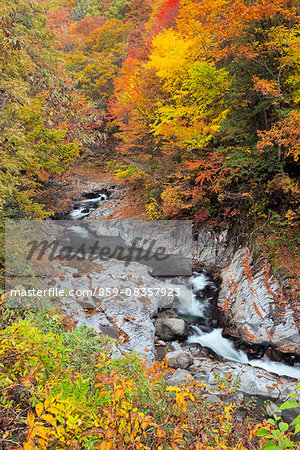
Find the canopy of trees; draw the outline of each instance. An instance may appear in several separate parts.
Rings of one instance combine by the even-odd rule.
[[[145,165],[144,174],[157,174],[160,181],[153,181],[156,205],[160,205],[162,214],[175,214],[205,208],[205,217],[230,214],[237,210],[246,212],[250,218],[266,217],[266,211],[271,209],[284,216],[299,218],[299,144],[300,128],[299,103],[300,9],[297,1],[210,1],[169,1],[155,3],[143,43],[144,51],[130,52],[115,82],[115,91],[110,110],[121,139],[120,152]]]
[[[88,139],[88,124],[96,120],[94,113],[89,109],[87,101],[74,87],[74,83],[66,71],[58,53],[52,47],[54,36],[47,25],[45,10],[41,4],[25,0],[3,1],[0,6],[0,66],[0,126],[1,130],[0,143],[0,162],[1,166],[0,189],[2,205],[6,203],[6,210],[16,207],[30,216],[39,216],[44,214],[40,206],[33,203],[31,199],[40,183],[58,176],[69,167],[70,161],[79,156],[80,148]]]
[[[299,164],[300,102],[300,9],[297,0],[206,0],[202,1],[190,0],[64,0],[6,1],[1,4],[0,40],[1,48],[1,168],[3,175],[0,186],[2,197],[8,204],[17,198],[30,209],[31,199],[38,182],[60,175],[79,154],[81,146],[89,142],[87,136],[101,125],[100,118],[106,117],[106,132],[118,137],[119,143],[112,158],[124,162],[121,175],[136,183],[146,191],[146,208],[150,218],[194,216],[197,223],[227,224],[239,220],[247,227],[268,222],[282,229],[287,227],[295,232],[300,214]]]

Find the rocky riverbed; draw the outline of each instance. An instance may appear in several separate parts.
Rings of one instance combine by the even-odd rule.
[[[218,280],[214,282],[208,274],[196,273],[193,278],[184,275],[159,278],[151,276],[148,265],[133,262],[125,268],[123,260],[110,259],[100,264],[90,261],[84,263],[64,265],[56,262],[51,266],[61,275],[56,280],[56,285],[64,289],[79,289],[89,288],[90,293],[101,285],[124,292],[112,297],[92,295],[60,299],[66,312],[74,317],[78,323],[93,327],[97,333],[104,333],[116,338],[115,354],[119,355],[135,350],[151,361],[166,354],[169,365],[175,370],[168,383],[177,384],[193,377],[197,380],[204,380],[213,393],[218,378],[230,375],[230,379],[237,381],[239,391],[246,394],[262,396],[273,400],[286,398],[288,394],[295,391],[300,377],[300,369],[298,365],[300,337],[295,318],[295,309],[285,294],[284,288],[274,276],[270,267],[261,265],[257,267],[247,246],[240,247],[227,231],[217,234],[212,229],[202,230],[190,249],[184,248],[204,270],[218,270]],[[70,181],[67,189],[69,200],[64,211],[57,212],[55,218],[74,219],[73,232],[88,240],[112,231],[114,222],[109,220],[129,218],[144,219],[141,208],[132,199],[130,189],[108,177],[91,179],[81,174],[79,183],[74,181],[74,192]],[[139,295],[135,288],[180,289],[180,295],[163,296]],[[132,244],[130,228],[123,226],[121,230],[122,238],[128,245]],[[161,241],[167,241],[170,236],[161,236]]]

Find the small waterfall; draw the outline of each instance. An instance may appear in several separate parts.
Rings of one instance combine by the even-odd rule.
[[[87,216],[88,216],[91,211],[85,206],[78,206],[76,210],[75,208],[70,214],[70,218],[76,220],[82,219],[83,218]]]
[[[86,194],[87,198],[74,205],[73,210],[69,213],[70,219],[78,220],[82,219],[87,216],[98,207],[99,203],[103,201],[108,199],[107,195],[103,193],[101,194],[92,193],[90,194]]]
[[[197,318],[201,318],[205,319],[206,313],[205,315],[205,311],[208,305],[208,301],[206,300],[202,302],[198,301],[194,293],[192,293],[192,296],[189,292],[189,296],[191,296],[191,301],[184,305],[182,301],[182,294],[179,299],[181,303],[180,307],[179,308],[179,313],[186,316],[191,316]]]
[[[232,361],[244,363],[248,363],[249,361],[247,355],[241,351],[236,349],[235,348],[232,342],[222,336],[222,329],[220,328],[215,329],[211,332],[207,333],[203,332],[199,327],[192,325],[191,327],[195,333],[190,337],[188,339],[188,343],[198,343],[205,347],[209,348],[217,354],[225,359]]]
[[[243,351],[235,349],[233,342],[223,337],[221,327],[205,333],[198,325],[189,325],[193,332],[186,342],[190,343],[198,343],[202,346],[210,349],[220,356],[227,360],[250,365],[254,367],[259,367],[276,374],[289,376],[300,380],[300,366],[289,366],[283,363],[272,361],[265,356],[261,359],[255,359],[249,360],[248,356]],[[204,317],[208,322],[209,316],[208,300],[203,292],[208,286],[212,287],[213,284],[205,274],[195,274],[192,279],[193,291],[192,304],[182,305],[179,311],[184,314],[189,314],[201,319]],[[201,300],[198,299],[200,296]]]
[[[191,279],[193,288],[192,293],[187,288],[187,292],[182,292],[179,299],[180,301],[179,313],[185,316],[191,316],[197,318],[206,319],[209,315],[207,310],[209,306],[210,297],[208,297],[204,294],[204,290],[209,286],[212,290],[216,290],[216,286],[214,284],[205,274],[201,273],[195,273]]]
[[[203,273],[199,273],[195,272],[192,278],[192,280],[193,292],[197,293],[204,290],[207,286],[211,286],[214,290],[216,290],[216,286],[215,285],[208,277],[208,276]]]
[[[81,201],[81,203],[89,203],[93,204],[94,203],[98,203],[102,201],[107,200],[108,198],[106,194],[101,194],[100,196],[93,198],[88,198],[86,199]]]

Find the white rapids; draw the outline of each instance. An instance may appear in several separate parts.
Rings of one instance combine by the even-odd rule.
[[[82,219],[83,218],[89,215],[97,206],[99,202],[109,199],[108,198],[106,194],[100,194],[98,197],[94,198],[81,200],[79,206],[70,213],[70,218],[76,220]]]
[[[223,337],[221,328],[217,328],[210,332],[203,332],[197,325],[190,325],[194,332],[187,340],[188,343],[198,343],[204,347],[209,348],[217,354],[227,360],[251,365],[251,366],[263,368],[267,371],[280,375],[286,375],[300,380],[300,366],[290,366],[286,364],[272,361],[265,356],[261,359],[255,359],[249,360],[248,356],[243,351],[235,349],[233,342]],[[192,278],[193,291],[192,304],[187,300],[185,305],[181,303],[180,312],[201,318],[203,318],[207,307],[207,300],[199,301],[196,297],[195,293],[205,289],[211,282],[206,276],[205,274],[198,274]]]
[[[107,200],[107,198],[108,198],[106,194],[101,194],[99,197],[88,199],[81,200],[81,203],[97,203],[101,201]]]
[[[77,209],[73,210],[70,214],[70,218],[75,219],[80,219],[89,215],[90,211],[87,211],[87,210],[86,206],[82,206]]]

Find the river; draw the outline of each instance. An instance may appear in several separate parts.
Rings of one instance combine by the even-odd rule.
[[[222,336],[222,328],[211,328],[211,312],[212,292],[218,290],[214,283],[210,278],[208,274],[202,273],[193,273],[191,278],[192,286],[192,301],[186,299],[190,298],[191,293],[187,290],[181,294],[180,303],[180,307],[178,310],[178,315],[186,320],[189,325],[189,336],[186,343],[198,343],[203,347],[211,349],[214,353],[220,356],[225,360],[232,361],[264,369],[269,372],[277,374],[281,376],[284,375],[300,380],[300,365],[290,366],[280,362],[271,361],[268,357],[264,356],[260,359],[249,359],[247,355],[244,351],[236,349],[232,341]],[[69,213],[65,218],[77,221],[68,230],[73,241],[77,239],[81,242],[91,242],[100,237],[90,232],[82,219],[87,217],[99,206],[100,202],[105,202],[108,198],[106,194],[94,192],[90,194],[85,194],[86,198],[75,203]],[[124,246],[124,242],[118,238],[105,237],[106,245],[110,246],[112,253],[115,246],[122,245]],[[145,261],[140,259],[135,259],[137,253],[134,253],[132,258],[140,264],[153,266],[153,259]],[[126,252],[121,259],[126,258]],[[173,272],[176,273],[176,266]],[[90,323],[87,319],[86,324]]]

